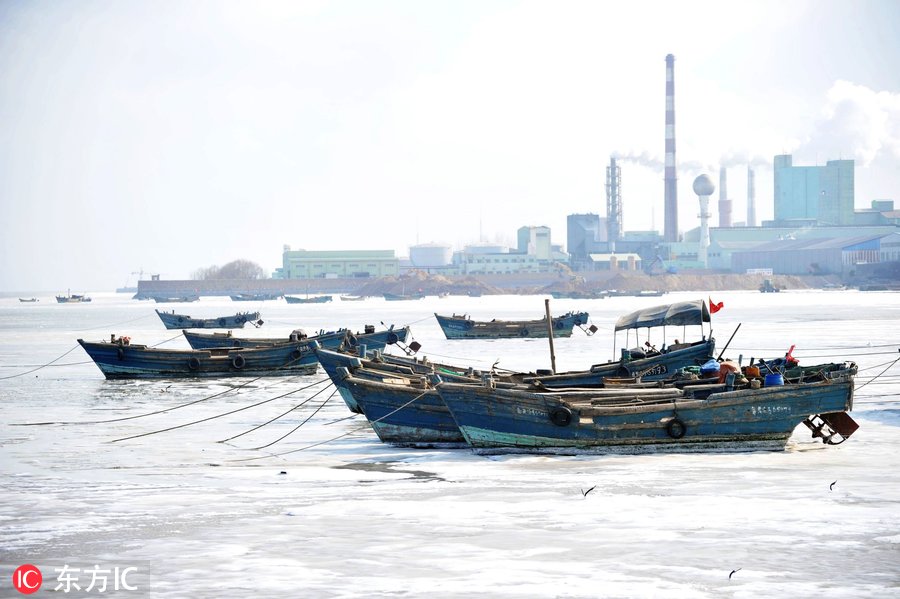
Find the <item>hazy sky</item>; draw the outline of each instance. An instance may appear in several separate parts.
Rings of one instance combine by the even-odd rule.
[[[34,1],[0,0],[0,290],[81,291],[109,289],[136,281],[135,270],[183,279],[197,268],[250,258],[270,271],[280,265],[283,244],[310,250],[393,249],[403,256],[414,243],[441,242],[458,247],[481,240],[511,244],[520,225],[549,225],[554,243],[564,244],[568,213],[605,213],[605,168],[612,153],[622,158],[625,230],[662,229],[665,86],[665,54],[675,54],[677,149],[681,230],[697,226],[698,205],[690,184],[703,171],[718,184],[718,167],[727,164],[735,221],[746,216],[746,164],[756,167],[758,216],[772,218],[772,156],[793,152],[795,164],[811,165],[838,158],[856,158],[856,205],[863,208],[877,198],[900,200],[900,3],[895,0],[694,2],[446,1]]]

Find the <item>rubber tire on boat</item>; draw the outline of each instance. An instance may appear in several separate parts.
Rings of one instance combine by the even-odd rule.
[[[232,358],[231,363],[232,367],[238,370],[242,369],[245,365],[246,361],[243,355],[239,354]]]
[[[124,350],[122,347],[118,347],[120,348],[117,348],[117,358],[120,360],[124,360],[125,354]]]
[[[555,425],[563,427],[570,425],[572,418],[572,414],[571,410],[563,406],[557,406],[550,411],[550,419]]]
[[[528,329],[526,328],[522,330],[521,335],[523,337],[527,337],[529,333]]]
[[[226,323],[226,319],[224,318],[219,318],[218,320],[218,324],[223,327],[224,327]]]
[[[184,318],[183,316],[179,316],[177,319],[178,324],[179,323],[183,323],[184,322]]]
[[[666,432],[672,439],[680,439],[684,437],[686,433],[686,427],[683,421],[676,417],[669,421],[666,426]]]
[[[242,324],[246,322],[246,320],[245,316],[241,315],[240,315],[236,317],[235,320],[238,324]]]
[[[565,323],[561,320],[557,320],[555,324],[555,328],[560,329],[566,328],[565,327]]]
[[[396,344],[399,340],[399,338],[396,333],[392,332],[388,334],[387,339],[387,344],[390,345]]]
[[[577,316],[574,321],[574,323],[576,326],[580,326],[583,324],[585,324],[586,323],[582,321],[580,316]]]
[[[290,356],[293,362],[294,361],[298,360],[302,357],[302,353],[299,348],[296,348],[291,352]]]
[[[350,347],[356,347],[358,344],[358,340],[356,336],[350,333],[347,337],[347,341]]]
[[[188,368],[192,371],[197,371],[200,367],[200,362],[198,358],[196,357],[191,357],[188,361]]]

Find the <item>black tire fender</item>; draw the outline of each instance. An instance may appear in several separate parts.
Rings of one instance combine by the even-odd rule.
[[[192,371],[197,371],[200,367],[200,363],[199,359],[195,356],[188,359],[188,368]]]
[[[387,344],[390,345],[396,344],[399,340],[399,338],[396,333],[392,332],[390,332],[387,337]]]
[[[293,362],[294,361],[298,360],[303,356],[302,351],[298,348],[294,348],[291,353],[290,356]]]
[[[351,333],[347,337],[347,341],[350,347],[356,347],[358,344],[358,340],[356,336]]]
[[[238,315],[235,319],[235,320],[238,324],[242,324],[246,322],[246,317],[242,315]]]
[[[243,355],[239,354],[232,358],[231,363],[232,367],[238,370],[242,369],[246,365],[246,360]]]
[[[525,329],[522,329],[521,334],[522,337],[526,337],[529,335],[529,331],[527,328],[523,328]]]
[[[117,349],[117,358],[120,360],[124,360],[125,356],[124,348],[120,347],[118,348]]]
[[[668,436],[674,439],[680,439],[684,437],[686,433],[686,426],[684,422],[675,416],[666,424],[666,432]]]
[[[572,420],[572,411],[568,408],[564,406],[557,406],[550,410],[550,419],[555,425],[563,427],[569,425]]]

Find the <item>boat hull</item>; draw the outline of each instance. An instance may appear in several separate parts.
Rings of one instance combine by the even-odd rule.
[[[783,449],[795,427],[811,415],[849,411],[852,406],[853,388],[852,377],[841,381],[792,385],[714,393],[703,399],[689,398],[648,402],[635,401],[630,405],[609,405],[609,400],[602,400],[596,405],[571,404],[561,399],[562,394],[538,394],[524,391],[447,383],[437,385],[438,392],[449,409],[466,440],[473,448],[490,452],[509,450],[528,451],[538,450],[558,453],[618,450],[632,451],[651,450],[684,451],[720,448],[743,449]]]
[[[316,373],[317,365],[314,353],[304,355],[296,345],[288,344],[259,349],[230,348],[215,350],[171,350],[151,348],[144,345],[129,345],[105,342],[89,342],[79,339],[78,343],[82,346],[107,379],[247,377],[300,375]]]
[[[157,309],[156,312],[167,329],[182,329],[203,328],[208,329],[239,328],[243,328],[247,322],[255,321],[260,318],[259,312],[253,312],[239,313],[234,315],[205,319],[193,318],[187,315],[177,314],[173,312],[161,312]]]
[[[324,333],[296,341],[284,338],[243,338],[222,334],[207,334],[184,331],[183,333],[189,344],[194,349],[207,349],[233,347],[255,348],[287,343],[295,343],[304,354],[313,354],[312,341],[318,342],[320,346],[326,349],[337,349],[346,340],[348,345],[354,347],[361,344],[366,345],[367,350],[383,349],[388,345],[400,342],[405,342],[409,335],[408,327],[370,333],[354,334],[346,330]]]
[[[434,315],[447,339],[491,339],[514,338],[547,338],[550,334],[546,319],[523,321],[475,321],[466,317],[454,316],[443,316],[436,313]],[[554,337],[570,337],[574,326],[587,324],[589,316],[586,312],[579,313],[568,313],[562,316],[552,318],[552,333]]]
[[[678,369],[703,363],[713,358],[715,347],[715,340],[710,338],[687,347],[637,359],[623,359],[619,361],[594,365],[588,370],[562,373],[554,375],[543,375],[538,377],[526,378],[525,382],[539,381],[544,386],[550,388],[585,386],[602,386],[607,378],[615,377],[639,379],[646,382],[671,378]]]
[[[435,390],[422,384],[416,385],[406,378],[391,379],[388,374],[384,379],[393,383],[369,380],[356,376],[346,376],[343,380],[343,385],[350,393],[381,441],[397,445],[422,447],[429,446],[462,447],[467,445],[465,440],[450,412]]]

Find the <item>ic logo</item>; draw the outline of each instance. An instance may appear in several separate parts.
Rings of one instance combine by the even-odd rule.
[[[29,564],[25,564],[16,569],[12,577],[13,586],[19,592],[23,594],[32,594],[39,590],[42,584],[42,575],[40,571],[36,566]]]

